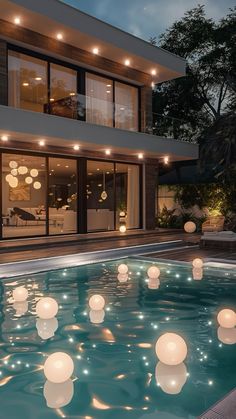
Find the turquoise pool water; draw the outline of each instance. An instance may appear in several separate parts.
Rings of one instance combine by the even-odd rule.
[[[159,263],[161,273],[159,289],[149,289],[146,272],[151,263],[146,260],[126,259],[129,268],[129,280],[121,283],[117,278],[117,267],[121,261],[114,261],[43,273],[1,281],[1,295],[0,386],[0,419],[52,419],[61,418],[94,419],[156,419],[195,418],[236,386],[236,345],[223,344],[218,335],[216,315],[220,308],[230,307],[236,309],[236,271],[205,268],[202,280],[193,280],[191,267]],[[188,343],[188,355],[185,361],[185,369],[177,372],[173,370],[172,385],[181,380],[178,394],[168,394],[162,375],[156,382],[155,371],[158,362],[154,348],[159,335],[169,331],[179,333]],[[46,385],[42,367],[48,355],[56,351],[64,351],[71,355],[75,364],[75,372],[72,380],[61,387]],[[59,311],[56,319],[43,326],[36,322],[35,305],[41,296],[51,296],[59,302]],[[106,309],[103,323],[98,324],[90,323],[94,319],[88,308],[88,297],[98,293],[106,298]],[[28,307],[14,307],[11,300],[12,289],[20,285],[26,285],[29,291]],[[46,341],[39,336],[49,337],[57,327],[58,321],[58,327],[53,336]],[[172,374],[164,369],[164,373]]]

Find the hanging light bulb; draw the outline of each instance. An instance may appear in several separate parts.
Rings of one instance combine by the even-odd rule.
[[[12,176],[10,180],[9,181],[9,186],[12,188],[16,188],[18,185],[18,179],[15,177],[11,175]]]
[[[32,177],[29,176],[25,178],[26,185],[27,184],[32,184],[33,180]]]
[[[18,163],[15,161],[10,161],[9,163],[9,167],[12,169],[16,169],[18,167]]]
[[[13,169],[12,168],[11,173],[13,176],[17,176],[18,172],[18,170],[17,169]]]
[[[103,190],[101,194],[101,199],[105,201],[106,200],[108,196],[106,191],[105,188],[105,172],[103,172]]]
[[[35,190],[36,189],[37,190],[41,188],[41,183],[37,181],[38,182],[34,182],[33,186]]]
[[[33,177],[37,177],[38,175],[38,170],[36,169],[31,169],[30,171],[30,175]]]
[[[18,171],[19,174],[22,175],[26,174],[28,172],[28,168],[25,166],[19,166]]]

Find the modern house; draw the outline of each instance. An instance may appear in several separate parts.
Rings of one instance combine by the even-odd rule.
[[[128,229],[153,229],[155,225],[155,195],[159,162],[191,160],[198,158],[198,145],[153,135],[152,116],[152,84],[185,76],[185,60],[56,0],[0,0],[0,169],[1,173],[0,238],[12,238],[119,230],[122,224]]]

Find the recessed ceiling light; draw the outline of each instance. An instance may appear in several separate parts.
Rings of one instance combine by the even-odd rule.
[[[16,25],[20,25],[21,21],[20,17],[16,17],[14,18],[14,22]]]
[[[39,145],[41,146],[45,146],[45,139],[44,141],[43,139],[39,141]]]
[[[76,152],[77,151],[80,149],[80,146],[78,145],[74,145],[73,148]]]
[[[129,66],[130,64],[130,60],[128,59],[126,59],[124,63],[126,65],[124,66]]]
[[[59,40],[62,40],[63,38],[63,37],[62,33],[57,33],[56,37],[58,41]]]
[[[54,98],[50,98],[50,102],[54,102],[55,99]]]
[[[111,154],[111,150],[110,149],[106,149],[105,152],[106,155],[110,155]]]
[[[2,135],[1,138],[1,140],[6,142],[7,140],[8,142],[8,136],[6,135]]]
[[[23,84],[22,82],[22,86],[27,87],[29,86],[29,83],[28,82],[24,82]]]
[[[151,73],[154,77],[157,73],[158,72],[154,69],[153,70],[152,68]]]
[[[165,156],[164,159],[164,164],[168,164],[169,162],[169,156]]]
[[[92,52],[94,53],[92,54],[98,55],[99,51],[99,50],[96,46],[95,48],[93,48]]]
[[[143,153],[139,153],[138,156],[139,159],[143,159],[144,156]]]
[[[35,77],[36,82],[37,81],[41,81],[42,79],[42,77]]]
[[[112,92],[109,90],[107,90],[106,93],[109,94]]]
[[[107,87],[111,87],[111,84],[107,84]]]

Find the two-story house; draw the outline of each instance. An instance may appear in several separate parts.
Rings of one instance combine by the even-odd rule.
[[[155,196],[159,162],[170,161],[192,160],[198,157],[198,146],[152,134],[152,88],[153,84],[185,75],[185,60],[56,0],[0,0],[0,169],[1,173],[0,238],[12,238],[119,230],[121,225],[131,229],[153,229],[155,225]]]

